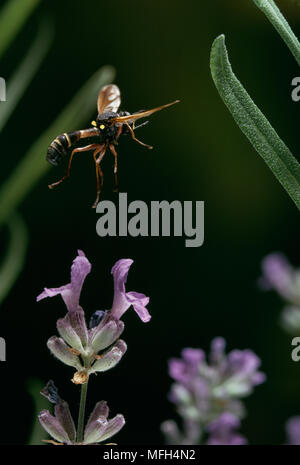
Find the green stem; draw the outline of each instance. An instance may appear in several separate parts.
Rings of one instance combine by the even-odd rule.
[[[256,5],[267,17],[271,23],[275,28],[290,50],[297,62],[300,67],[300,44],[298,40],[287,21],[273,0],[253,0]]]
[[[80,403],[78,420],[77,433],[77,443],[81,443],[83,440],[84,421],[85,415],[86,398],[87,396],[88,381],[84,384],[82,384],[81,388],[81,392]]]

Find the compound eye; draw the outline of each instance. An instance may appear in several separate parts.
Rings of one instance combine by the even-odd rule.
[[[102,124],[98,127],[102,130],[106,129],[105,128],[105,125],[103,124]]]

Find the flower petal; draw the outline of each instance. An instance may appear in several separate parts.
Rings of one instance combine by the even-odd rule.
[[[132,291],[125,294],[128,301],[133,307],[135,311],[143,322],[147,322],[150,321],[151,317],[146,307],[146,306],[149,302],[149,297],[148,297],[143,294]]]
[[[119,319],[128,308],[129,308],[130,304],[126,298],[125,285],[129,269],[133,262],[133,260],[129,259],[121,259],[116,262],[111,271],[113,275],[114,283],[114,297],[111,312],[115,319]]]
[[[71,441],[71,442],[75,442],[76,438],[76,430],[74,422],[67,402],[63,400],[61,400],[55,407],[55,417],[56,417],[60,424],[66,432]]]
[[[78,356],[74,355],[69,349],[70,349],[67,345],[62,338],[59,338],[55,336],[53,336],[47,341],[47,345],[49,349],[58,359],[64,363],[69,366],[75,367],[79,371],[82,367],[80,362]]]
[[[133,262],[133,260],[129,259],[122,259],[117,261],[112,269],[112,273],[114,278],[114,296],[112,308],[110,312],[111,317],[115,319],[120,319],[121,317],[131,305],[139,316],[143,322],[148,322],[151,317],[146,307],[149,301],[149,297],[148,297],[143,294],[135,292],[130,292],[126,293],[125,286],[129,269]]]
[[[109,320],[103,327],[100,323],[94,331],[91,340],[91,345],[93,349],[96,354],[100,351],[108,347],[118,339],[122,332],[124,328],[124,323],[119,320]]]
[[[90,424],[100,418],[104,418],[107,419],[109,413],[109,409],[106,401],[100,401],[98,402],[97,402],[90,416],[86,425],[86,428],[88,428]]]
[[[64,340],[67,344],[68,344],[73,348],[77,349],[81,354],[84,350],[80,339],[78,335],[75,331],[70,322],[68,318],[64,317],[66,318],[62,318],[57,321],[57,329],[60,335]]]
[[[37,297],[37,302],[47,297],[51,297],[55,296],[59,294],[61,295],[69,311],[74,311],[78,310],[79,306],[79,300],[82,286],[86,277],[89,273],[91,269],[91,265],[85,256],[83,252],[79,250],[78,255],[73,262],[71,269],[71,283],[65,285],[58,288],[45,288],[43,292]]]
[[[119,432],[124,425],[125,423],[125,419],[123,415],[119,414],[115,416],[115,417],[108,421],[104,434],[101,436],[100,441],[103,441],[108,439]]]
[[[80,339],[83,346],[85,348],[88,342],[88,332],[86,324],[84,311],[80,308],[79,307],[76,311],[68,312],[68,313],[65,318],[69,321],[74,330]]]
[[[60,442],[69,444],[71,442],[69,437],[67,433],[62,426],[58,420],[58,419],[51,415],[48,410],[42,410],[39,415],[38,418],[42,426],[48,433],[51,436],[56,440]]]
[[[108,423],[106,419],[104,418],[98,418],[98,419],[92,422],[85,428],[84,437],[84,444],[91,444],[96,443],[101,440],[102,436],[104,433],[107,427]]]
[[[99,359],[94,363],[92,367],[91,372],[101,372],[106,371],[114,367],[120,360],[127,349],[127,345],[126,344],[123,340],[119,340],[116,345],[112,347],[112,348],[102,355],[100,359]]]

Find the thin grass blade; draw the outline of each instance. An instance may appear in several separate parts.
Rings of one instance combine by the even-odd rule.
[[[27,229],[21,217],[16,213],[9,218],[8,227],[10,238],[6,252],[0,268],[0,303],[3,301],[10,291],[22,270],[25,261],[28,242],[28,236]]]
[[[7,87],[7,98],[5,104],[0,104],[0,131],[2,130],[25,92],[27,88],[40,66],[50,47],[53,36],[53,28],[48,24],[43,24],[34,42],[13,76],[9,81]]]
[[[11,0],[6,2],[0,11],[0,59],[16,36],[20,30],[27,19],[40,2],[40,0]]]

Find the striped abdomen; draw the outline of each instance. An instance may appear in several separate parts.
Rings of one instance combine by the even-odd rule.
[[[99,130],[96,128],[91,128],[82,130],[69,133],[65,133],[60,135],[54,139],[48,148],[46,158],[48,162],[55,166],[59,164],[63,157],[69,154],[75,148],[81,145],[86,145],[89,143],[94,143],[98,142],[99,134]]]

